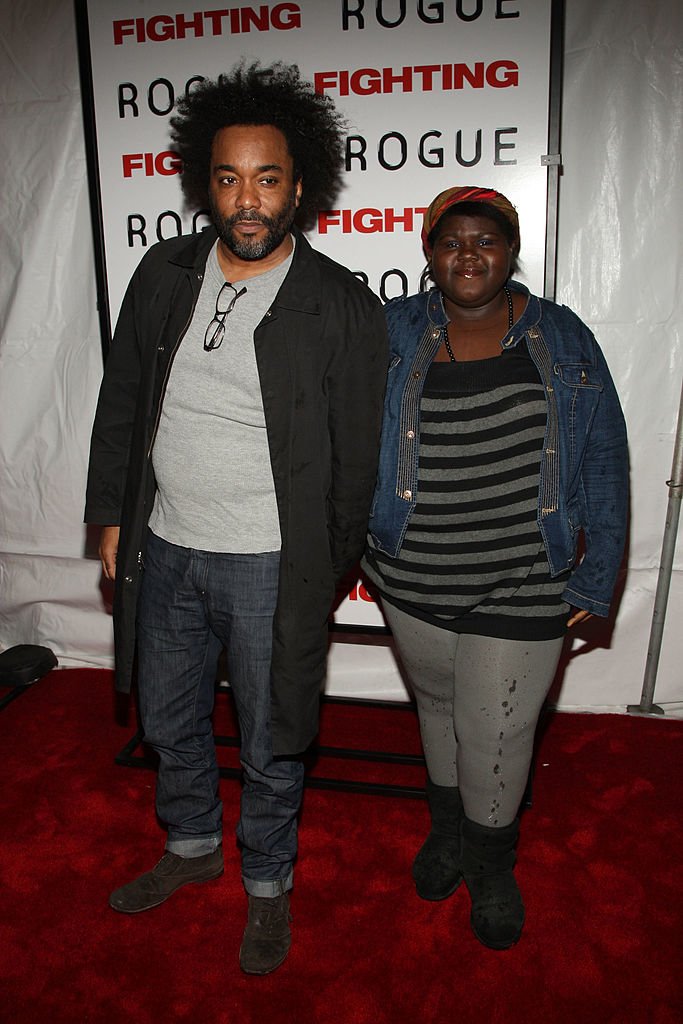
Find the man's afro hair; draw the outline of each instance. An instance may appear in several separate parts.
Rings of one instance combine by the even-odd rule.
[[[279,62],[265,69],[257,62],[247,64],[243,61],[227,74],[221,74],[215,81],[203,80],[177,101],[175,116],[171,117],[172,141],[183,162],[182,185],[186,199],[191,206],[206,209],[208,205],[211,151],[215,135],[222,128],[234,125],[274,125],[284,134],[293,160],[295,180],[301,179],[303,190],[298,219],[304,225],[310,224],[316,212],[331,207],[340,186],[346,124],[329,97],[316,94],[311,84],[301,79],[299,69]]]

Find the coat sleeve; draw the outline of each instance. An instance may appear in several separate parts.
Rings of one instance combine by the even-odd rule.
[[[137,337],[135,312],[139,278],[139,271],[135,272],[125,295],[111,347],[107,359],[99,396],[91,439],[86,498],[85,522],[102,525],[119,525],[121,517],[140,377],[140,350]]]
[[[328,505],[328,527],[333,568],[338,579],[347,573],[361,556],[364,546],[371,502],[376,480],[383,403],[388,357],[388,344],[385,320],[381,303],[368,292],[366,302],[346,304],[343,330],[344,340],[338,347],[328,381],[329,394],[328,417],[331,452],[331,487]]]
[[[629,503],[629,466],[626,427],[619,399],[605,359],[597,343],[586,327],[582,325],[589,334],[596,351],[597,367],[603,387],[587,441],[579,488],[579,497],[585,544],[585,555],[571,576],[562,598],[572,605],[602,616],[607,616],[624,551]]]

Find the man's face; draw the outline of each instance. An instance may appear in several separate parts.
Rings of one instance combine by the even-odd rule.
[[[212,217],[222,243],[238,261],[250,262],[274,256],[275,262],[289,254],[288,236],[301,196],[301,181],[294,181],[293,163],[284,134],[272,125],[236,125],[221,129],[214,138],[211,161],[209,194]]]

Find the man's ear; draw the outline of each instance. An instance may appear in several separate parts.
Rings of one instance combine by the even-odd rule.
[[[299,207],[303,191],[302,182],[299,178],[295,184],[295,204],[297,208]]]

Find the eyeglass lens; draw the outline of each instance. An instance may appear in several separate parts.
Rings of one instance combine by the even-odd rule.
[[[212,351],[221,346],[225,332],[225,320],[234,307],[238,298],[246,292],[246,287],[242,287],[239,291],[229,282],[225,282],[217,295],[215,313],[208,327],[205,335],[204,344],[205,351]],[[220,307],[227,302],[226,308]]]

